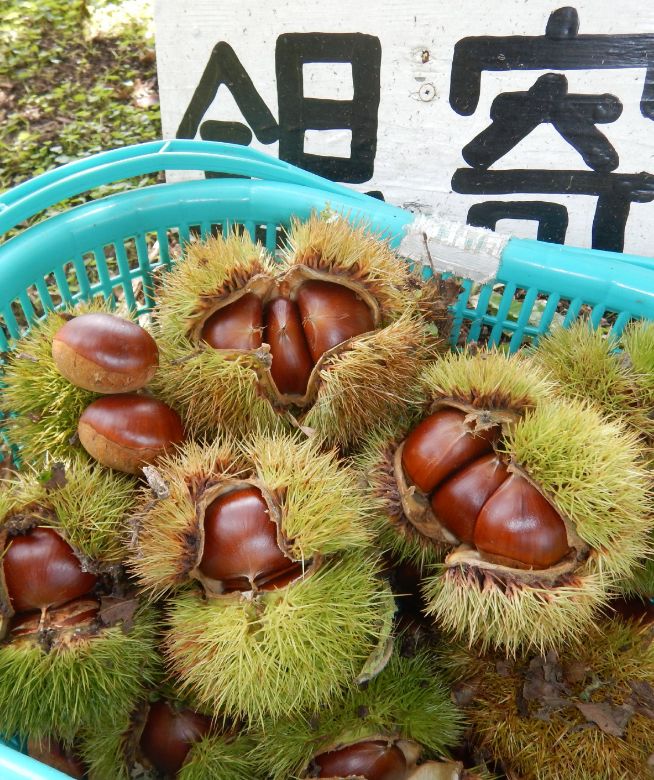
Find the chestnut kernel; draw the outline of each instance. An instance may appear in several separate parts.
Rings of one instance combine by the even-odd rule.
[[[309,351],[298,308],[295,303],[282,298],[278,298],[268,304],[265,314],[266,340],[271,349],[272,359],[271,373],[276,386],[281,393],[302,395],[306,393],[308,382],[314,365]]]
[[[187,708],[176,710],[167,701],[158,701],[151,704],[140,742],[140,746],[144,756],[159,771],[168,776],[176,776],[182,767],[192,746],[210,732],[212,723],[210,718]]]
[[[8,594],[13,608],[17,612],[22,612],[45,609],[58,606],[90,592],[96,586],[97,578],[92,573],[82,571],[80,562],[68,543],[53,529],[42,527],[35,527],[24,535],[11,538],[7,543],[2,561]]]
[[[79,419],[78,433],[81,444],[88,453],[104,466],[128,473],[139,474],[142,467],[153,462],[185,439],[182,422],[178,414],[164,403],[151,397],[132,394],[125,394],[99,398],[90,404]]]
[[[373,312],[365,301],[353,290],[343,285],[331,282],[314,280],[305,282],[298,290],[296,297],[309,348],[314,362],[318,361],[323,353],[352,337],[374,330],[375,324]]]
[[[74,385],[93,392],[107,394],[131,392],[142,388],[153,378],[158,366],[158,348],[152,336],[136,323],[108,313],[91,313],[78,316],[64,324],[55,335],[52,344],[52,356],[58,371]]]
[[[488,454],[474,461],[457,472],[438,487],[431,498],[431,506],[438,520],[462,542],[472,544],[475,524],[479,513],[486,502],[508,476],[507,468],[495,454]]]
[[[262,344],[262,329],[263,325],[262,302],[254,293],[248,293],[229,304],[219,309],[210,316],[204,324],[201,333],[201,339],[216,349],[253,350],[259,348]]]
[[[222,582],[225,590],[251,590],[253,586],[272,589],[281,586],[274,581],[296,572],[297,564],[284,555],[277,542],[277,528],[275,522],[270,519],[267,505],[260,491],[253,486],[224,494],[211,503],[206,509],[204,525],[205,533],[204,549],[199,569],[208,578]]]
[[[439,410],[422,421],[409,435],[405,441],[402,456],[402,465],[407,476],[423,493],[430,493],[435,487],[472,460],[492,451],[493,444],[500,436],[500,427],[492,427],[474,434],[465,421],[465,413],[457,409],[448,408]]]
[[[380,740],[371,740],[354,744],[347,747],[322,754],[313,759],[319,770],[318,778],[347,778],[352,776],[363,777],[367,780],[406,780],[407,774],[407,766],[406,759],[402,751],[396,746]]]
[[[27,752],[30,757],[59,771],[70,777],[81,780],[87,776],[87,771],[82,761],[69,749],[65,749],[61,743],[52,738],[45,737],[41,739],[29,738],[27,746]]]
[[[521,475],[513,473],[489,499],[479,513],[474,532],[474,544],[480,551],[537,569],[547,568],[561,561],[569,551],[566,528],[560,516],[539,491]]]
[[[99,602],[96,598],[82,597],[69,602],[59,607],[50,608],[44,616],[39,612],[30,612],[18,613],[11,619],[9,628],[12,638],[37,633],[44,628],[52,630],[66,629],[89,624],[97,618],[100,608]]]

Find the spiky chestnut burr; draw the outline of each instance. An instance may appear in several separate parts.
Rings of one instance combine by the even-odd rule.
[[[181,691],[213,712],[255,720],[322,705],[359,674],[374,646],[384,640],[393,608],[389,590],[379,579],[380,564],[367,548],[371,535],[366,523],[371,510],[354,472],[338,461],[333,452],[322,452],[318,443],[289,434],[257,435],[239,448],[229,438],[217,439],[210,447],[189,442],[176,457],[164,460],[158,467],[169,496],[154,502],[146,491],[142,510],[135,515],[135,549],[130,566],[145,591],[155,596],[177,591],[167,605],[169,627],[164,638],[164,650],[172,672],[180,678]]]
[[[511,663],[496,655],[478,656],[459,644],[443,647],[444,662],[458,682],[453,697],[466,704],[465,711],[473,726],[474,739],[481,750],[509,771],[527,780],[621,780],[625,778],[645,778],[651,775],[650,757],[654,749],[654,720],[651,715],[654,702],[654,652],[650,627],[616,619],[595,626],[582,643],[559,653],[551,651],[545,656],[528,656]]]
[[[489,438],[495,435],[501,422],[516,417],[524,410],[534,408],[539,400],[547,396],[552,387],[538,371],[531,370],[528,362],[520,354],[509,359],[497,353],[473,359],[469,353],[449,356],[437,364],[441,376],[432,379],[428,368],[424,371],[414,392],[422,405],[372,432],[359,455],[355,457],[355,464],[365,477],[378,506],[377,527],[380,545],[400,561],[410,561],[421,567],[440,562],[454,541],[454,537],[444,538],[440,532],[421,527],[420,514],[429,518],[432,513],[425,500],[421,500],[420,491],[412,490],[405,477],[397,458],[401,456],[404,441],[411,432],[429,416],[436,398],[451,398],[462,403],[472,402],[484,417],[480,420],[480,436],[466,436],[466,430],[460,426],[460,415],[454,409],[449,416],[451,424],[458,425],[464,442],[471,442],[473,447],[487,448]],[[407,494],[413,494],[411,510],[405,505]],[[415,506],[419,501],[422,505],[422,512]]]
[[[156,344],[151,335],[136,323],[106,312],[97,312],[78,316],[66,323],[55,333],[52,343],[52,356],[57,370],[75,386],[97,393],[107,394],[132,392],[146,386],[155,374],[158,364],[158,352]]]
[[[405,390],[431,349],[430,335],[413,292],[407,287],[408,271],[385,243],[341,219],[331,222],[314,217],[304,224],[294,222],[278,265],[245,235],[214,239],[188,247],[187,256],[164,280],[154,321],[163,363],[155,384],[162,398],[179,407],[192,433],[213,434],[222,427],[240,433],[259,428],[271,430],[299,422],[318,431],[322,437],[347,447],[360,439],[365,432],[405,404]]]
[[[134,500],[133,485],[127,478],[115,476],[82,461],[60,469],[47,482],[22,474],[0,492],[0,548],[4,551],[0,568],[0,721],[7,732],[38,739],[49,737],[71,740],[82,725],[99,725],[122,708],[130,709],[148,677],[155,630],[152,615],[127,594],[121,564],[124,514]]]
[[[654,420],[650,414],[654,398],[654,384],[650,378],[654,367],[654,326],[647,322],[631,323],[625,330],[621,339],[623,351],[619,339],[592,327],[588,320],[580,319],[567,328],[558,328],[549,335],[542,338],[533,353],[534,360],[549,372],[558,384],[558,392],[570,397],[593,402],[609,417],[622,419],[636,430],[651,447],[654,442]]]
[[[398,648],[393,654],[387,666],[363,687],[352,687],[342,702],[313,716],[308,714],[285,718],[272,726],[267,724],[263,733],[253,735],[259,742],[255,755],[260,773],[276,780],[292,778],[361,776],[372,780],[409,779],[418,765],[442,755],[458,738],[462,721],[460,714],[450,700],[449,692],[437,670],[434,657],[424,649],[412,657],[404,657]]]
[[[384,441],[377,437],[361,461],[390,525],[384,535],[396,535],[395,549],[418,558],[425,546],[434,546],[437,552],[448,552],[443,565],[426,576],[424,586],[429,612],[448,630],[489,647],[503,647],[510,655],[522,647],[546,648],[579,636],[591,622],[594,613],[649,549],[648,476],[640,461],[641,451],[635,436],[582,403],[545,398],[550,387],[524,359],[483,352],[473,355],[452,355],[433,365],[424,373],[425,409],[422,421],[410,430],[403,428]]]
[[[89,780],[130,780],[134,775],[173,778],[180,780],[205,780],[210,777],[225,780],[257,780],[252,755],[254,745],[251,739],[235,725],[223,720],[213,720],[180,701],[155,694],[127,717],[115,721],[109,729],[83,734],[80,743],[81,752],[89,769]]]
[[[0,410],[7,418],[2,421],[11,442],[19,448],[22,462],[40,467],[48,457],[53,460],[66,460],[78,454],[81,448],[76,445],[77,423],[84,409],[97,397],[95,393],[74,386],[58,371],[52,357],[52,341],[55,334],[78,313],[101,312],[107,310],[107,304],[93,303],[77,307],[74,311],[49,312],[42,321],[33,325],[32,329],[8,357],[1,374],[3,388],[0,397]]]

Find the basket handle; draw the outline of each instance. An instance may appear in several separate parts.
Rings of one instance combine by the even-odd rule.
[[[355,191],[250,148],[237,145],[217,142],[177,139],[168,141],[158,141],[124,147],[72,162],[36,177],[4,193],[0,198],[0,235],[38,213],[66,199],[115,181],[165,170],[201,170],[312,187],[358,200],[367,197]]]

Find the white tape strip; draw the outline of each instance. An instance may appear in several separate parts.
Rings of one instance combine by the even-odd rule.
[[[501,257],[510,237],[483,228],[473,227],[464,224],[444,221],[418,215],[408,227],[399,248],[401,254],[432,269],[435,273],[450,272],[457,276],[481,282],[488,282],[496,277]]]

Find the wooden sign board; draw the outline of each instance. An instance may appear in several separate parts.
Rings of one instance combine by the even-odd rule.
[[[548,0],[413,0],[305,3],[294,0],[249,2],[241,0],[157,0],[156,39],[164,138],[202,138],[250,145],[316,173],[385,198],[389,202],[428,215],[494,228],[517,235],[598,248],[654,255],[650,238],[654,217],[654,10],[639,0],[622,0],[618,8],[605,0],[579,0],[565,9]]]

